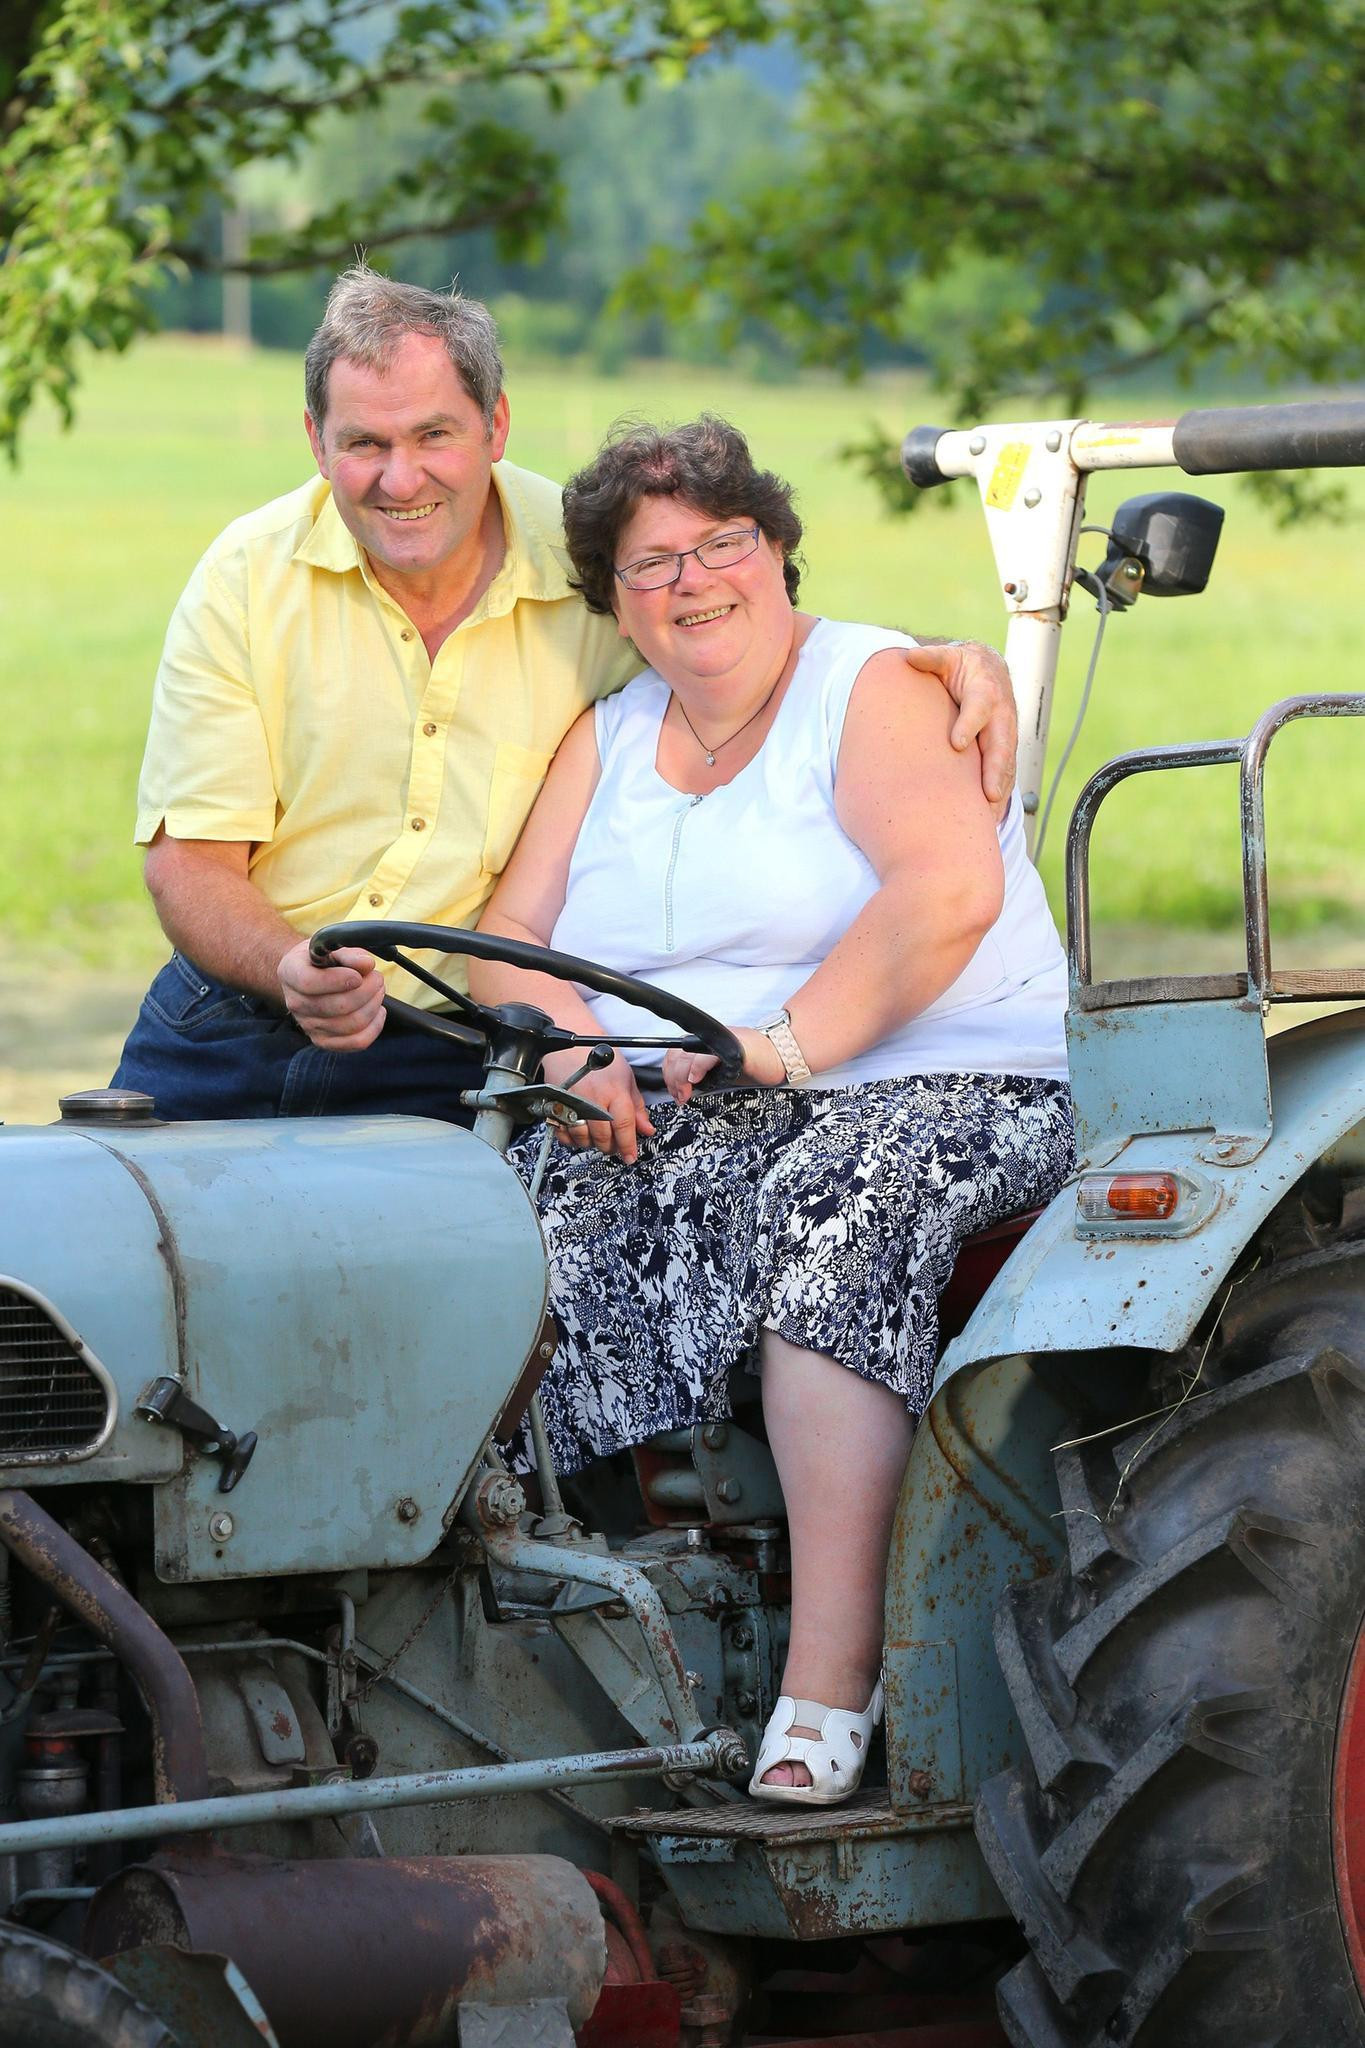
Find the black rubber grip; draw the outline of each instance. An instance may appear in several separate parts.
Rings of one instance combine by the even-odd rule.
[[[1194,410],[1182,416],[1174,427],[1173,444],[1177,463],[1189,475],[1365,465],[1365,400],[1339,399],[1256,407]]]
[[[920,425],[911,429],[904,438],[901,450],[901,463],[905,474],[912,483],[923,490],[950,481],[939,468],[936,455],[938,441],[947,430],[938,426]]]

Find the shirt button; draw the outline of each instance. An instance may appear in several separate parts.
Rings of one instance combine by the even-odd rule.
[[[437,731],[437,725],[433,722],[425,722],[422,729],[424,734],[429,737],[434,736]]]
[[[420,817],[416,817],[411,822],[411,829],[419,832],[425,829],[426,822],[424,818]]]
[[[409,642],[413,639],[413,634],[411,630],[405,629],[401,631],[400,637],[403,642]]]
[[[375,893],[371,893],[368,898],[369,906],[377,908],[381,906],[383,902],[383,898],[381,894]]]

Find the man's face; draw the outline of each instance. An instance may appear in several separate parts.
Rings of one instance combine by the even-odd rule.
[[[491,432],[464,388],[442,344],[432,336],[408,335],[401,342],[388,369],[380,372],[341,358],[329,370],[327,415],[320,425],[305,413],[305,424],[320,472],[329,481],[341,519],[376,566],[402,577],[425,577],[476,548],[489,495],[491,465],[502,457],[509,425],[506,397],[499,397]]]

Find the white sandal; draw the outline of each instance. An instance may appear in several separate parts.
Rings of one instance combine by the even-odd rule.
[[[872,1732],[883,1715],[883,1685],[879,1678],[866,1710],[861,1714],[782,1694],[764,1732],[749,1789],[751,1797],[779,1803],[825,1806],[840,1802],[856,1791],[862,1775]],[[808,1786],[762,1783],[766,1773],[782,1763],[803,1764],[809,1771],[813,1782]],[[792,1735],[793,1726],[818,1728],[819,1738]]]

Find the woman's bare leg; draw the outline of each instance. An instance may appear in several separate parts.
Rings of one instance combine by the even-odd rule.
[[[827,1356],[799,1348],[769,1330],[763,1332],[761,1350],[764,1411],[769,1440],[783,1486],[791,1540],[793,1592],[790,1642],[781,1690],[789,1695],[859,1712],[865,1711],[882,1663],[885,1574],[892,1524],[914,1426],[903,1398],[880,1384],[865,1380]],[[786,1763],[765,1774],[765,1783],[810,1784],[806,1766]]]

